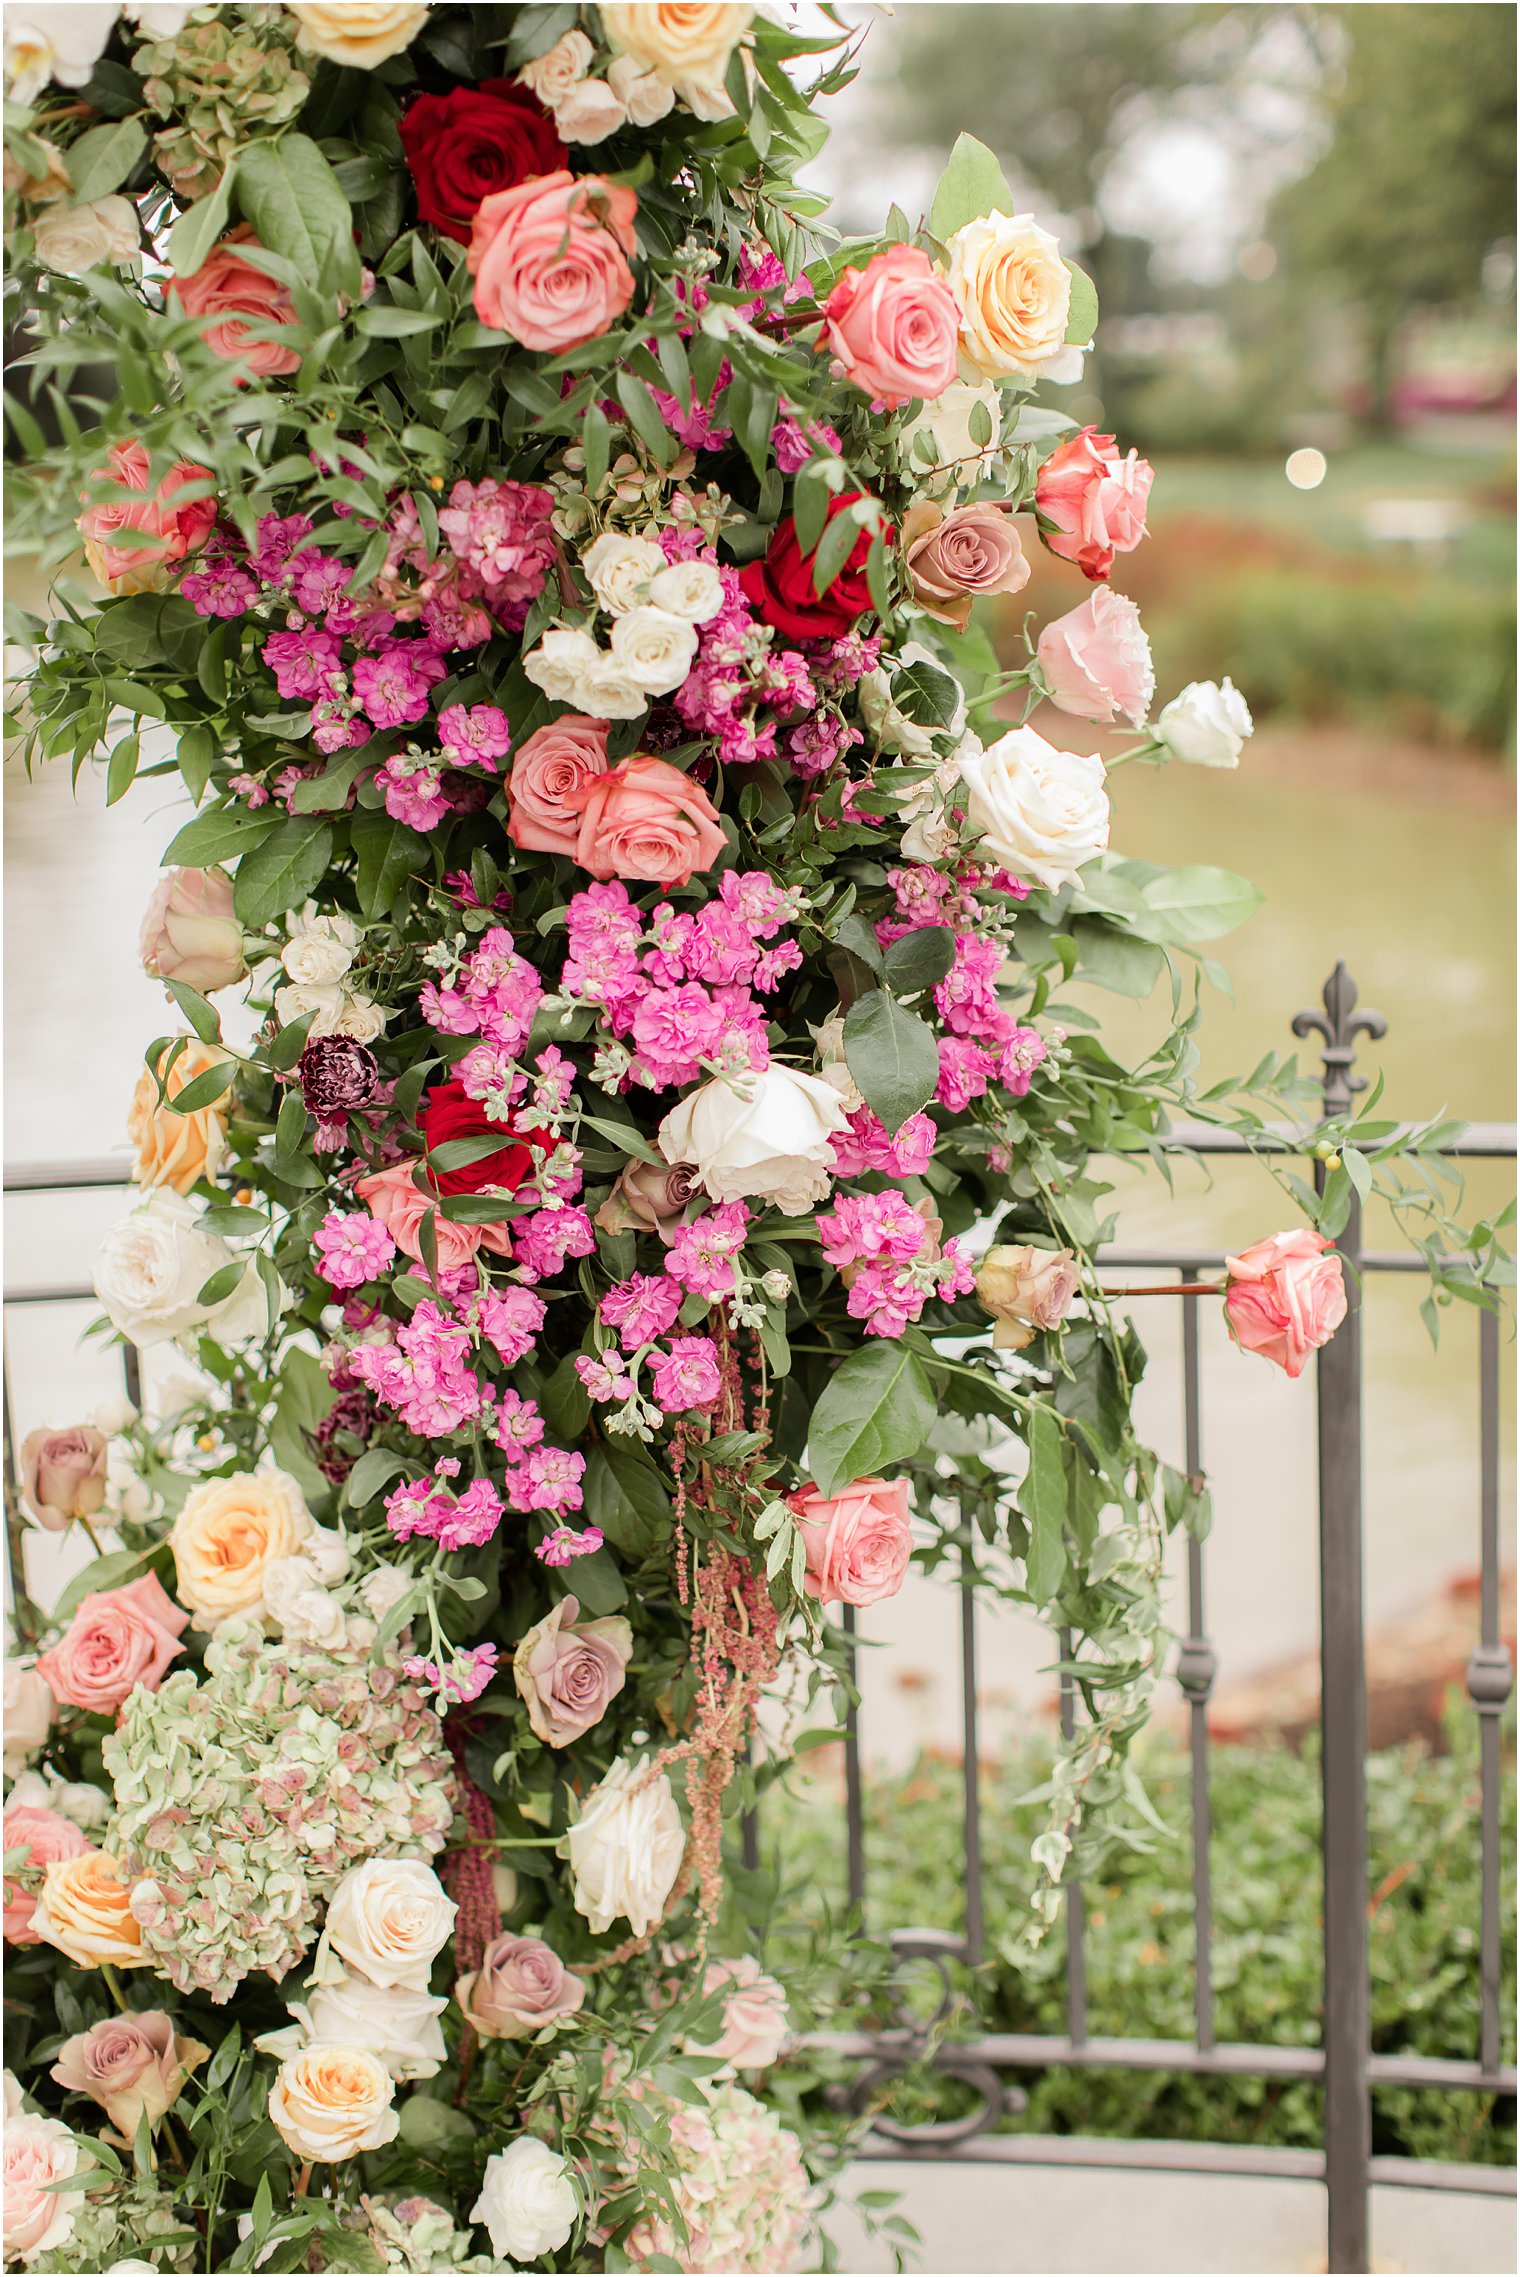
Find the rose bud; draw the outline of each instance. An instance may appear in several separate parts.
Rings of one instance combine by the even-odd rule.
[[[63,1532],[73,1520],[93,1516],[102,1506],[106,1497],[108,1441],[103,1433],[88,1424],[54,1430],[40,1429],[27,1434],[21,1450],[22,1498],[25,1508],[48,1531]]]
[[[1036,1333],[1059,1328],[1079,1287],[1080,1277],[1074,1254],[1065,1248],[1049,1252],[1029,1245],[998,1245],[989,1250],[975,1279],[976,1297],[995,1320],[993,1347],[998,1350],[1020,1350],[1032,1342]]]
[[[603,1230],[615,1234],[631,1230],[653,1231],[667,1247],[671,1243],[694,1196],[702,1195],[694,1168],[684,1165],[669,1167],[630,1158],[594,1219]]]
[[[1346,1315],[1347,1305],[1341,1259],[1325,1237],[1305,1227],[1269,1237],[1226,1261],[1225,1313],[1230,1333],[1240,1348],[1267,1358],[1295,1379],[1302,1371],[1310,1353],[1327,1343]]]
[[[206,995],[231,985],[244,976],[243,930],[234,914],[232,880],[222,869],[177,868],[163,875],[144,914],[139,943],[140,958],[148,976],[165,981],[176,980]]]

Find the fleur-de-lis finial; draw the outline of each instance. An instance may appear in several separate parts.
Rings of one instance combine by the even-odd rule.
[[[1358,990],[1343,959],[1338,961],[1322,992],[1323,1011],[1305,1007],[1292,1018],[1292,1033],[1302,1038],[1314,1033],[1323,1038],[1323,1113],[1327,1119],[1349,1112],[1354,1095],[1367,1089],[1367,1078],[1352,1074],[1358,1035],[1378,1039],[1387,1034],[1387,1019],[1372,1009],[1358,1010]]]

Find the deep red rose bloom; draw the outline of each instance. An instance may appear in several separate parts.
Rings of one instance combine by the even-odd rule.
[[[417,1123],[431,1151],[449,1140],[499,1134],[504,1142],[499,1150],[458,1168],[432,1172],[438,1189],[444,1195],[458,1195],[495,1187],[514,1193],[532,1175],[533,1161],[529,1139],[548,1145],[546,1135],[538,1131],[524,1131],[492,1121],[481,1103],[469,1097],[458,1080],[433,1086],[424,1096]]]
[[[762,620],[793,640],[839,639],[872,604],[865,568],[870,546],[869,533],[862,531],[841,573],[821,598],[813,589],[814,554],[804,555],[799,548],[794,517],[788,516],[778,525],[765,558],[749,563],[740,572],[740,583],[745,596]],[[828,510],[829,520],[863,494],[850,492],[831,500]]]
[[[569,155],[550,114],[527,89],[500,78],[475,87],[455,86],[445,95],[422,94],[410,106],[399,124],[400,139],[416,186],[420,217],[459,243],[469,243],[474,215],[485,197],[565,166]]]

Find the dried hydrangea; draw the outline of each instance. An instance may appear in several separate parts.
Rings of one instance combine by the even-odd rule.
[[[235,153],[259,131],[277,128],[295,115],[307,97],[310,81],[292,58],[289,36],[283,36],[277,17],[254,28],[240,20],[245,11],[196,8],[176,35],[151,41],[139,48],[133,61],[144,82],[144,100],[155,113],[178,121],[154,136],[153,157],[182,200],[200,198],[215,187]]]
[[[256,1627],[229,1623],[208,1648],[204,1679],[188,1671],[173,1675],[156,1691],[134,1690],[102,1752],[116,1792],[116,1813],[107,1840],[135,1881],[132,1905],[159,1971],[185,1992],[200,1991],[223,2003],[245,1975],[260,1969],[277,1979],[300,1960],[314,1937],[320,1907],[347,1868],[372,1855],[427,1857],[443,1847],[454,1815],[454,1775],[437,1717],[396,1665],[340,1660],[312,1646],[267,1641]]]
[[[424,2196],[394,2194],[360,2197],[363,2219],[353,2218],[351,2227],[361,2228],[383,2255],[386,2268],[408,2272],[489,2272],[497,2266],[490,2256],[472,2255],[470,2232],[457,2228],[450,2209]]]
[[[684,2245],[664,2214],[650,2211],[638,2222],[622,2245],[630,2263],[638,2269],[657,2263],[690,2272],[719,2269],[737,2274],[781,2272],[801,2267],[812,2191],[798,2139],[769,2108],[734,2083],[709,2088],[706,2108],[669,2102],[671,2147],[676,2167],[669,2183],[690,2235]],[[635,2184],[645,2155],[639,2137],[629,2135],[615,2161]],[[639,2082],[630,2092],[640,2101],[665,2101]]]

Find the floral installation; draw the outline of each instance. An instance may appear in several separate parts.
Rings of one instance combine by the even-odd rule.
[[[1440,1137],[1358,1115],[1322,1130],[1316,1187],[1273,1154],[1271,1122],[1309,1097],[1291,1062],[1200,1095],[1193,1038],[1208,943],[1256,905],[1242,879],[1126,861],[1111,848],[1107,775],[1117,763],[1237,765],[1251,719],[1227,679],[1156,700],[1145,630],[1112,579],[1144,535],[1151,468],[1059,407],[1098,319],[1092,286],[963,137],[925,217],[842,243],[795,174],[825,138],[814,107],[850,75],[844,35],[800,36],[749,5],[36,5],[7,24],[6,195],[25,340],[13,410],[15,531],[55,582],[12,726],[30,761],[104,759],[108,798],[172,773],[187,799],[138,948],[169,1009],[128,1109],[137,1199],[101,1249],[96,1284],[110,1333],[194,1368],[150,1405],[28,1435],[20,1461],[24,1519],[95,1551],[53,1607],[19,1603],[6,1690],[5,1924],[15,1996],[4,2132],[6,2262],[31,2268],[795,2269],[857,2128],[786,2071],[811,2023],[809,1939],[768,1878],[734,1870],[737,1821],[784,1771],[803,1699],[840,1702],[850,1660],[833,1608],[870,1606],[968,1542],[982,1580],[1067,1634],[1086,1709],[1054,1782],[1031,1940],[1143,1801],[1128,1754],[1168,1641],[1159,1591],[1167,1532],[1208,1523],[1208,1492],[1143,1446],[1130,1413],[1145,1354],[1095,1263],[1112,1219],[1100,1157],[1152,1153],[1181,1114],[1239,1132],[1307,1222],[1242,1249],[1215,1290],[1236,1343],[1297,1375],[1346,1311],[1336,1238],[1354,1195],[1380,1194],[1418,1235],[1441,1300],[1482,1296],[1496,1232],[1457,1228],[1435,1179]],[[1119,1065],[1073,982],[1143,996],[1166,974],[1174,1017],[1141,1067]],[[1071,605],[1001,668],[992,641],[1042,546],[1071,569]],[[1039,707],[1140,738],[1122,751],[1067,750]],[[860,2015],[879,1994],[880,1957],[850,1946]],[[121,393],[77,413],[104,360]]]

